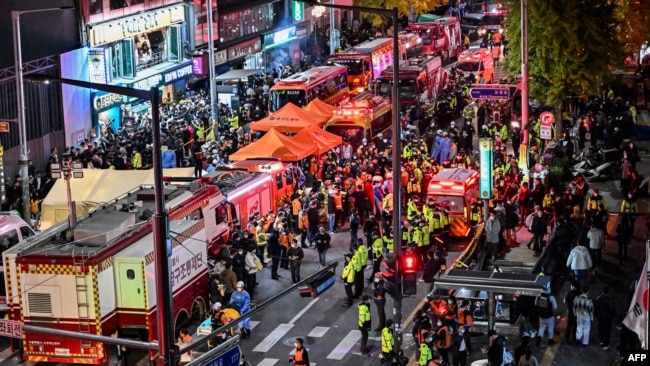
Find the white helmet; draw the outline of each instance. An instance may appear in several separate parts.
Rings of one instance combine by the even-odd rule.
[[[213,310],[220,310],[222,308],[222,304],[219,302],[217,302],[213,304]]]

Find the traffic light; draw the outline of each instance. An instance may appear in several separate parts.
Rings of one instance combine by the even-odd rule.
[[[405,295],[415,295],[417,292],[417,259],[415,255],[411,253],[403,255],[402,260],[402,293]]]

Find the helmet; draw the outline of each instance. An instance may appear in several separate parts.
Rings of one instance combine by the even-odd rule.
[[[220,302],[216,302],[215,304],[214,302],[213,309],[214,310],[220,310],[222,308],[222,304]]]

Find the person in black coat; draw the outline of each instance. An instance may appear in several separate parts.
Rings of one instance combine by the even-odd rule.
[[[452,343],[451,350],[453,358],[451,363],[455,366],[467,366],[467,355],[472,353],[472,348],[471,337],[475,336],[484,335],[484,333],[476,332],[470,332],[463,324],[459,324],[456,332],[452,336]]]
[[[128,366],[128,355],[130,354],[130,350],[124,346],[111,344],[106,346],[108,349],[108,366]],[[119,338],[119,332],[117,329],[113,329],[109,335],[113,338]]]
[[[537,255],[540,253],[544,246],[543,239],[547,232],[547,221],[545,216],[542,210],[538,207],[533,218],[531,227],[531,231],[533,235],[533,249]]]
[[[267,246],[268,254],[272,259],[272,265],[271,269],[272,279],[277,280],[281,277],[277,273],[280,261],[281,249],[281,245],[279,241],[279,234],[277,230],[274,230],[268,240]]]
[[[233,257],[233,271],[235,272],[238,281],[243,281],[246,279],[245,262],[245,252],[243,244],[242,246],[238,247],[237,252]]]
[[[433,252],[429,251],[427,254],[428,261],[425,264],[422,278],[425,283],[430,284],[429,292],[431,292],[433,289],[435,277],[441,270],[444,265],[446,268],[446,260],[442,255],[440,251]]]

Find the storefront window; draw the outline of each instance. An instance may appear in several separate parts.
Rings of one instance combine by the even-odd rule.
[[[113,10],[124,8],[129,6],[126,0],[110,0],[110,9]]]
[[[89,3],[89,11],[90,15],[99,14],[103,13],[103,0],[90,0]]]
[[[247,35],[264,31],[270,29],[274,26],[274,6],[279,3],[274,3],[255,7],[247,10],[220,15],[219,20],[219,38],[221,42],[228,42]]]
[[[139,34],[135,36],[135,40],[137,52],[136,62],[138,71],[157,65],[168,60],[168,56],[166,52],[165,35],[160,29],[152,32]]]
[[[195,38],[195,43],[197,47],[207,44],[209,39],[208,34],[207,5],[207,0],[194,0],[195,17],[196,21]],[[217,15],[217,0],[212,0],[213,14],[213,31],[214,39],[219,39],[219,31],[218,22],[219,18]]]

